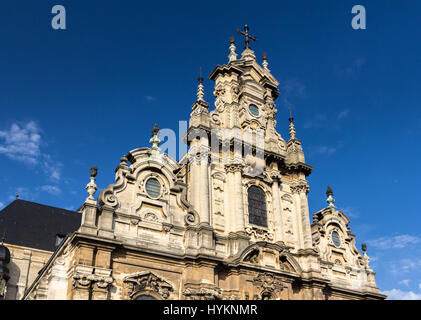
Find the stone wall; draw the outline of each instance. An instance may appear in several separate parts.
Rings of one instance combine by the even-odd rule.
[[[9,248],[11,255],[10,263],[6,266],[9,270],[10,278],[7,284],[6,300],[17,300],[22,299],[26,289],[31,285],[38,275],[38,273],[47,262],[51,256],[53,252],[14,245],[4,243]]]

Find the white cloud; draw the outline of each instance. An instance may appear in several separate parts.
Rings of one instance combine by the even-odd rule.
[[[339,210],[343,212],[350,218],[355,218],[355,219],[360,217],[360,213],[355,208],[349,207],[340,207]]]
[[[0,208],[3,208],[4,205],[1,201],[0,204]]]
[[[10,128],[2,131],[0,131],[0,153],[6,156],[7,158],[25,163],[32,166],[38,165],[46,175],[47,174],[49,179],[56,181],[60,180],[61,174],[61,163],[52,160],[50,155],[41,152],[41,147],[44,143],[41,136],[41,130],[35,121],[30,121],[24,124],[13,123]]]
[[[10,159],[32,163],[37,163],[40,155],[40,150],[41,140],[40,131],[37,125],[34,121],[30,121],[25,125],[21,126],[15,123],[11,125],[10,130],[0,131],[0,141],[2,141],[0,145],[0,154],[4,154]]]
[[[409,287],[409,285],[411,281],[412,280],[406,279],[402,280],[399,282],[399,283],[404,285],[408,287]]]
[[[402,259],[395,261],[393,261],[390,266],[390,269],[392,273],[399,274],[406,273],[410,272],[414,270],[421,269],[421,259],[412,259],[404,258],[406,259]]]
[[[390,237],[382,237],[377,239],[369,240],[367,242],[368,244],[378,248],[383,249],[397,248],[399,249],[407,247],[408,245],[420,243],[421,242],[421,238],[420,237],[403,234],[405,235],[401,235]]]
[[[149,96],[145,96],[145,99],[148,101],[154,101],[157,99],[155,97],[151,96],[147,95]]]
[[[44,191],[53,195],[57,195],[61,193],[61,189],[55,186],[49,185],[45,185],[40,187],[41,190]]]
[[[419,288],[421,291],[421,283],[419,283]]]
[[[9,200],[12,201],[16,199],[16,197],[17,195],[19,199],[32,200],[35,198],[35,194],[32,192],[33,188],[32,190],[31,188],[31,192],[28,188],[24,187],[17,187],[16,189],[15,187],[15,192],[8,197]]]
[[[421,300],[421,293],[415,293],[411,291],[404,291],[397,289],[393,289],[391,290],[390,290],[382,292],[384,294],[388,296],[387,299],[388,300]]]
[[[61,176],[61,168],[62,164],[60,162],[54,161],[53,161],[49,155],[45,154],[43,157],[42,165],[42,169],[49,179],[56,182],[60,180]]]

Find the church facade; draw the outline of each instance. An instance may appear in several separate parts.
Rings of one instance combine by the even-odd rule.
[[[79,210],[81,217],[80,227],[65,238],[49,259],[23,297],[28,300],[49,299],[120,299],[124,300],[141,299],[308,299],[319,300],[342,299],[384,299],[376,285],[374,271],[370,268],[365,246],[362,253],[356,248],[355,235],[351,233],[348,216],[335,208],[332,189],[328,188],[328,207],[314,214],[311,223],[307,197],[309,186],[306,179],[313,169],[305,161],[301,141],[297,138],[292,116],[289,123],[289,138],[285,141],[276,130],[276,100],[279,94],[277,81],[269,70],[266,55],[260,66],[249,44],[250,36],[246,27],[243,33],[246,37],[246,47],[239,57],[232,38],[228,63],[216,67],[208,77],[214,81],[215,108],[211,108],[204,98],[203,78],[199,78],[197,98],[193,105],[185,140],[189,147],[188,152],[178,162],[160,151],[159,128],[155,126],[150,141],[151,147],[134,149],[122,157],[115,171],[115,182],[100,192],[95,200],[97,169],[92,167],[90,181],[86,187],[89,195]]]

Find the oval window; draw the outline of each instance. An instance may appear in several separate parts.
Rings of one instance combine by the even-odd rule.
[[[257,116],[259,115],[259,110],[257,106],[253,104],[250,104],[249,106],[249,110],[252,115]]]
[[[333,231],[331,235],[333,244],[337,247],[340,247],[340,240],[338,232],[334,231]]]
[[[161,186],[158,180],[154,178],[151,178],[147,180],[145,187],[147,194],[152,198],[158,198],[161,192]]]

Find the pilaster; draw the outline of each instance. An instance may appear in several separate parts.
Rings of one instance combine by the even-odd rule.
[[[101,214],[99,218],[99,228],[98,235],[107,238],[109,238],[114,239],[113,222],[114,208],[108,205],[104,204],[101,209]]]

